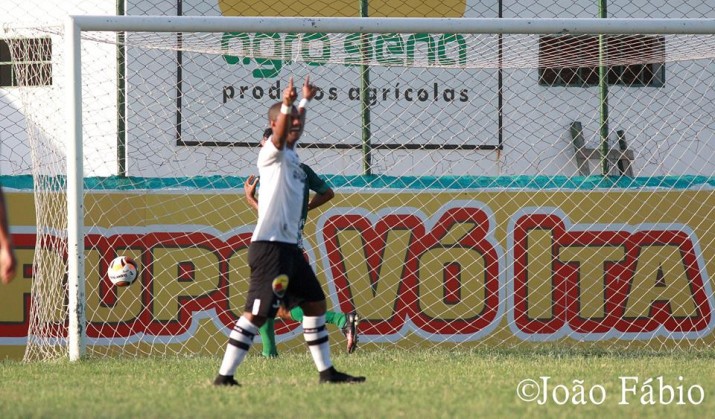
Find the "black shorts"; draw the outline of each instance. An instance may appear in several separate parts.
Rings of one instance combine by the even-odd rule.
[[[325,294],[312,268],[306,260],[301,249],[297,245],[278,242],[257,241],[250,244],[248,251],[248,261],[251,273],[247,300],[244,310],[255,315],[269,318],[274,317],[280,305],[289,308],[296,306],[303,302],[312,302],[325,300]]]

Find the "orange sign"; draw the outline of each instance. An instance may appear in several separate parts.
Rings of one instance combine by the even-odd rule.
[[[343,2],[327,0],[317,0],[302,2],[298,2],[287,0],[265,1],[244,0],[219,0],[219,7],[223,16],[289,16],[312,17],[360,17],[359,1],[355,1],[349,4]],[[368,16],[373,17],[460,17],[464,16],[466,5],[466,0],[415,0],[411,2],[383,0],[368,0]]]

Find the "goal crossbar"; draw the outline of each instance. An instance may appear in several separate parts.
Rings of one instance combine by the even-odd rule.
[[[646,18],[636,19],[614,18],[563,18],[541,19],[519,18],[364,18],[342,17],[204,17],[182,16],[175,17],[159,16],[107,16],[86,15],[69,17],[70,25],[76,25],[83,31],[213,32],[217,31],[331,33],[406,33],[415,31],[449,33],[488,34],[595,34],[715,34],[715,19],[662,19]]]

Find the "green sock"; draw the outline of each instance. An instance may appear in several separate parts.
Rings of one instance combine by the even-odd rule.
[[[303,318],[303,312],[301,308],[302,307],[297,306],[290,310],[290,314],[293,320],[302,324]]]
[[[275,332],[274,328],[275,318],[269,318],[259,329],[259,333],[261,337],[263,349],[262,352],[263,356],[268,357],[277,357],[278,355],[275,339]]]
[[[331,311],[326,311],[326,323],[335,325],[339,328],[343,328],[347,322],[347,318],[344,313]],[[296,321],[302,323],[303,317],[303,310],[299,307],[294,307],[290,312],[291,317]]]
[[[347,318],[344,313],[331,311],[326,311],[326,323],[332,324],[336,326],[341,329],[344,327],[347,322]]]

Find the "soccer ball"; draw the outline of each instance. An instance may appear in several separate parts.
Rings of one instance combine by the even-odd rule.
[[[138,275],[137,270],[137,263],[132,258],[124,256],[119,256],[110,262],[107,275],[109,279],[114,285],[122,287],[132,284],[136,279]]]

